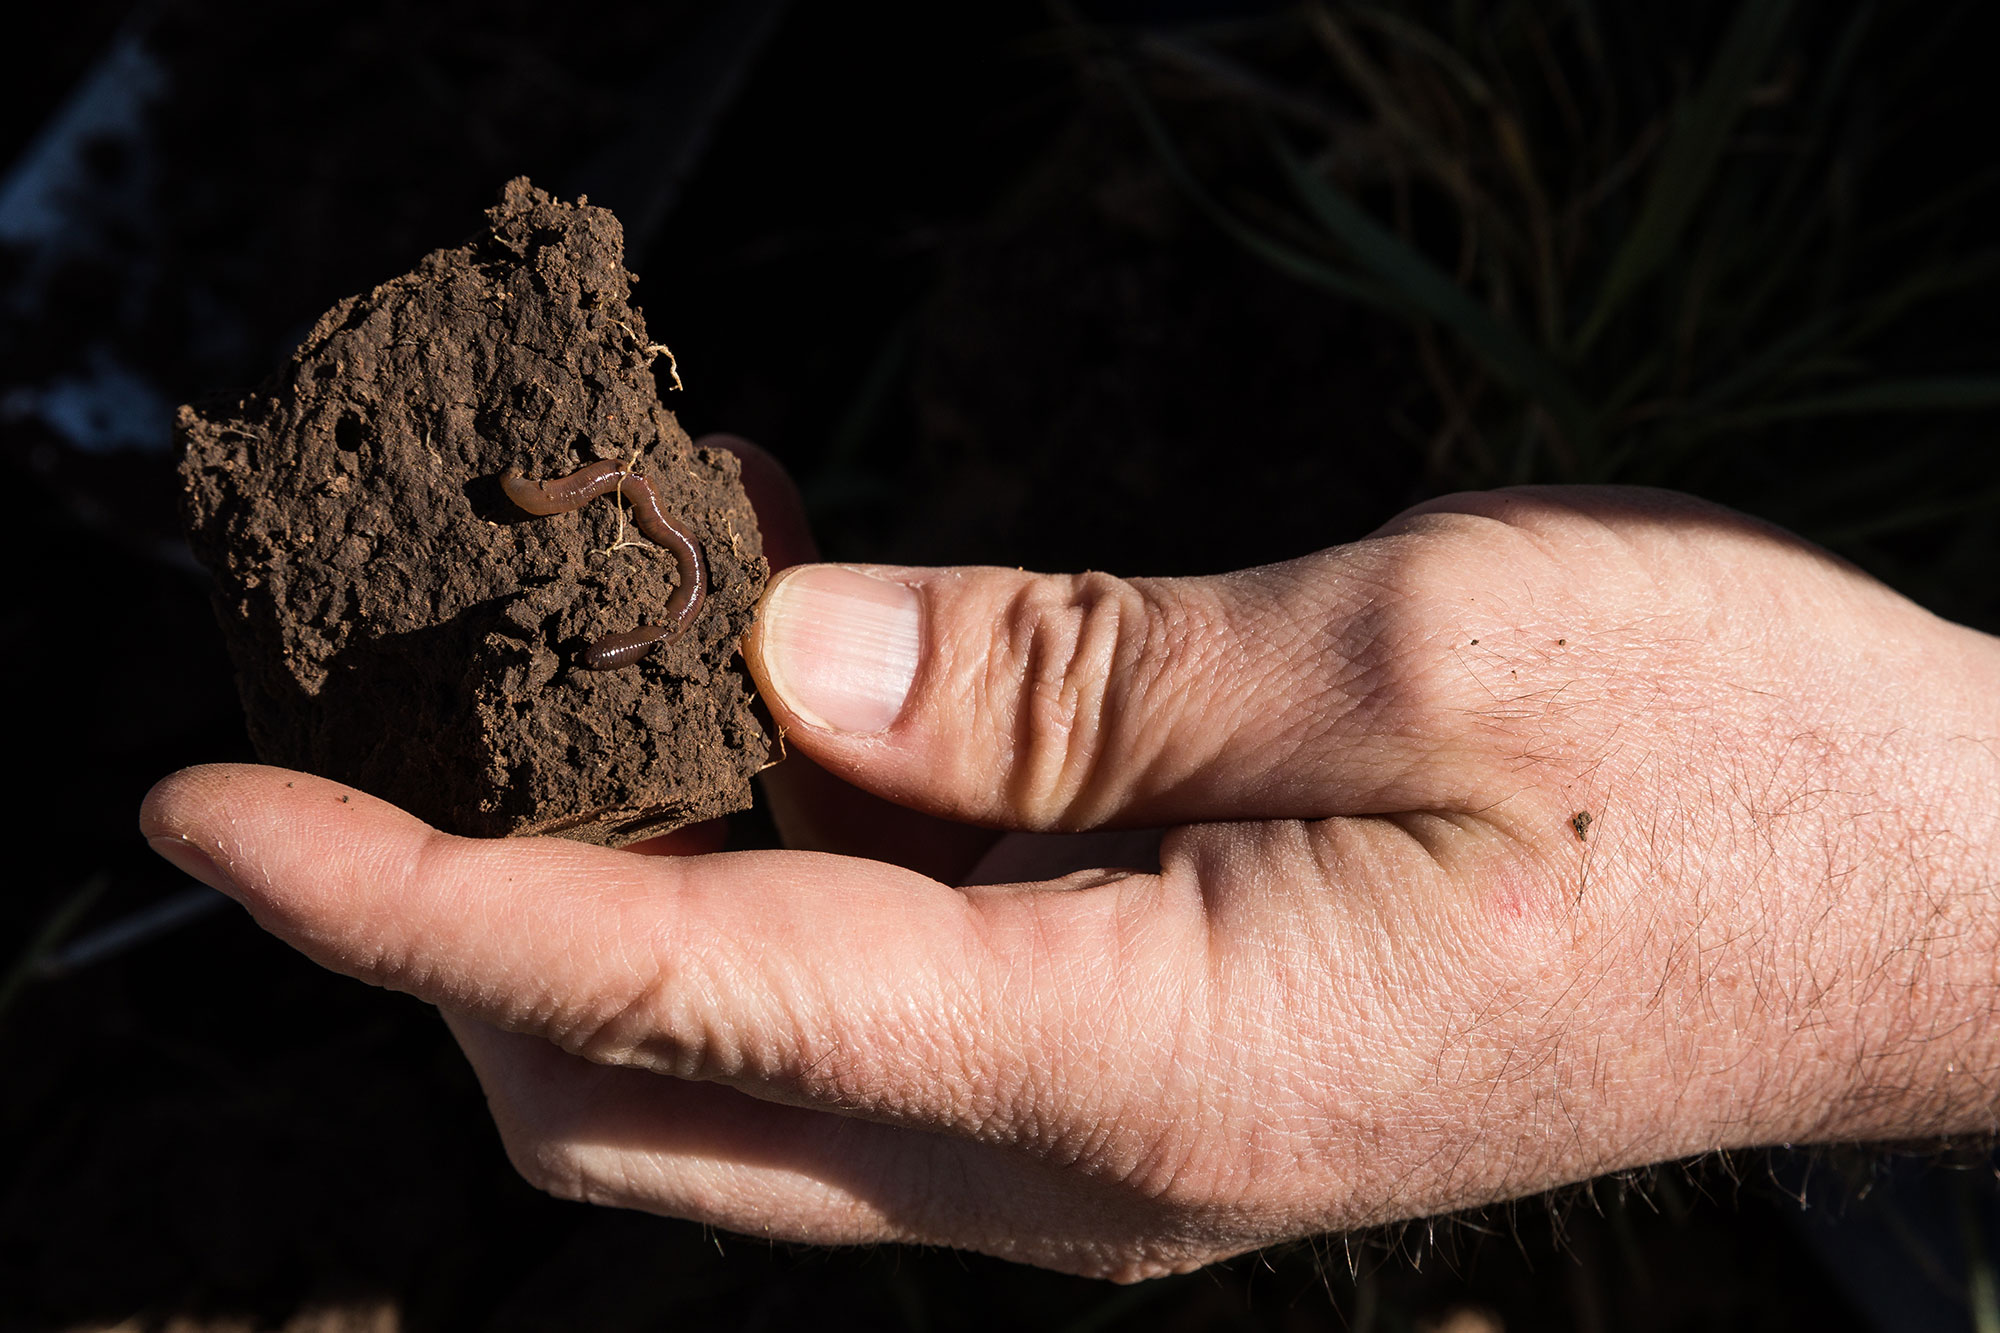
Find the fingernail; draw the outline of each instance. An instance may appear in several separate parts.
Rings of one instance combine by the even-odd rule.
[[[161,835],[148,837],[148,842],[152,850],[193,878],[232,897],[238,896],[236,886],[209,855],[191,843],[179,838]]]
[[[918,595],[909,587],[837,566],[806,566],[781,578],[767,595],[760,616],[761,658],[767,685],[793,711],[815,726],[841,732],[866,733],[883,730],[897,719],[913,683],[919,659],[920,615]]]

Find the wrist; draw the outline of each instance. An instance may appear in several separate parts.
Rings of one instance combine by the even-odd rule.
[[[1829,798],[1818,866],[1793,924],[1794,980],[1803,1003],[1788,1005],[1772,1037],[1797,1054],[1797,1086],[1824,1088],[1822,1104],[1801,1096],[1797,1109],[1811,1112],[1788,1137],[1811,1141],[1901,1140],[1994,1134],[2000,1124],[2000,937],[2000,640],[1925,616],[1874,683],[1901,711],[1847,737],[1844,788]]]
[[[1565,961],[1551,968],[1539,1034],[1565,1088],[1594,1087],[1605,1100],[1607,1166],[1775,1142],[1910,1140],[2000,1131],[2000,880],[2000,641],[1938,620],[1906,603],[1860,616],[1836,606],[1803,623],[1845,626],[1842,635],[1765,633],[1762,645],[1719,640],[1697,677],[1677,669],[1648,694],[1670,700],[1700,680],[1697,704],[1657,711],[1615,737],[1629,764],[1599,761],[1561,807],[1595,812],[1587,841],[1567,828],[1544,847],[1547,863],[1569,868],[1552,889],[1562,904],[1551,916]]]

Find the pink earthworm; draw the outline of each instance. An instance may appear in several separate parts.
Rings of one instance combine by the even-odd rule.
[[[591,500],[615,490],[633,505],[635,524],[644,537],[673,553],[679,579],[661,621],[597,638],[587,647],[584,663],[589,670],[613,670],[636,662],[656,645],[679,637],[699,613],[707,593],[707,567],[700,547],[686,531],[666,516],[655,488],[646,478],[611,460],[599,460],[565,477],[541,481],[530,480],[512,468],[499,478],[504,492],[516,506],[533,515],[544,516],[573,511]]]

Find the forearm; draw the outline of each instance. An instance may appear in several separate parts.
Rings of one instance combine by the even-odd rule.
[[[1660,1095],[1690,1110],[1696,1150],[1748,1142],[1889,1140],[1993,1133],[2000,1119],[2000,802],[2000,642],[1909,610],[1890,633],[1900,641],[1868,656],[1877,698],[1860,704],[1852,695],[1869,684],[1841,671],[1809,683],[1807,694],[1743,713],[1752,740],[1730,764],[1670,762],[1654,770],[1662,792],[1646,812],[1633,812],[1626,847],[1634,865],[1626,902],[1605,905],[1630,923],[1640,959],[1632,980],[1656,983],[1645,1003],[1663,1046]],[[1620,829],[1614,820],[1603,832],[1607,858]]]
[[[1841,933],[1827,959],[1847,969],[1823,987],[1847,1012],[1852,1036],[1826,1050],[1828,1086],[1840,1089],[1812,1137],[1828,1139],[1894,1139],[1993,1134],[2000,1125],[2000,919],[2000,640],[1947,625],[1928,675],[1888,683],[1935,708],[1939,719],[1917,744],[1899,745],[1900,736],[1881,737],[1881,749],[1898,755],[1869,801],[1855,801],[1856,849],[1851,859],[1829,856],[1821,880],[1821,902]]]

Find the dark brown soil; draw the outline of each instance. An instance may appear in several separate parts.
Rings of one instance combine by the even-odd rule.
[[[413,272],[334,306],[272,382],[233,403],[182,409],[177,424],[191,546],[218,579],[215,604],[231,652],[253,743],[265,761],[323,773],[388,799],[451,831],[485,836],[544,831],[615,846],[751,805],[750,778],[768,758],[736,649],[769,573],[733,455],[694,447],[657,395],[644,319],[630,304],[621,226],[607,209],[561,203],[517,178],[471,243],[428,255]],[[504,468],[552,478],[599,459],[634,460],[708,556],[711,591],[687,634],[621,671],[587,671],[581,657],[591,639],[648,621],[675,587],[675,562],[637,537],[624,506],[607,497],[570,514],[534,519],[512,506],[497,484]]]

